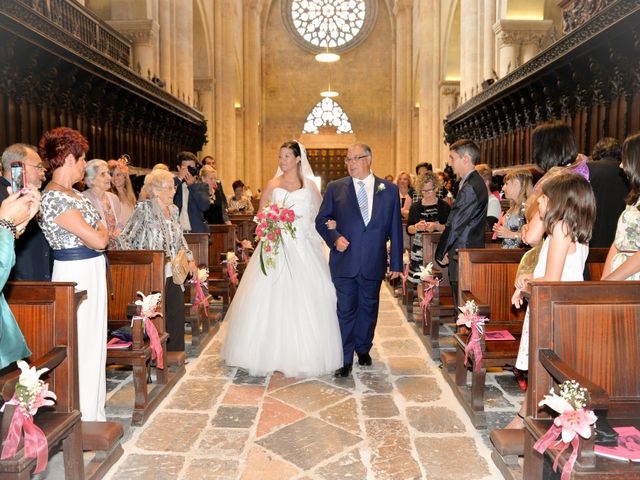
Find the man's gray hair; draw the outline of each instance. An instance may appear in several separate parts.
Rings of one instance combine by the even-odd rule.
[[[37,153],[37,149],[33,146],[28,144],[21,143],[17,143],[9,146],[5,149],[2,155],[2,167],[4,172],[8,172],[10,169],[11,163],[24,161],[28,154],[28,149],[32,150]]]

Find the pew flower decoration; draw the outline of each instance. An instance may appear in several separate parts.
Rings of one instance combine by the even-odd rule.
[[[31,367],[25,362],[21,360],[16,363],[21,371],[12,399],[5,404],[0,411],[4,411],[5,405],[17,405],[11,421],[0,459],[4,460],[15,456],[18,450],[21,439],[24,433],[24,452],[26,458],[37,458],[37,464],[34,473],[40,473],[45,469],[48,461],[48,445],[45,434],[34,423],[33,418],[40,407],[54,405],[56,398],[55,394],[48,390],[48,386],[39,377],[49,369],[45,368],[36,371],[36,367]]]
[[[427,321],[426,312],[432,301],[435,295],[435,288],[439,286],[440,280],[433,276],[433,263],[431,262],[424,266],[420,266],[420,271],[414,274],[414,275],[419,277],[423,284],[423,298],[420,304],[420,306],[423,311],[425,326]]]
[[[482,349],[480,344],[482,336],[484,332],[484,325],[489,319],[479,316],[477,304],[474,301],[468,300],[463,307],[458,307],[461,312],[458,316],[456,323],[458,325],[463,325],[471,329],[471,335],[465,348],[465,353],[464,364],[467,365],[469,353],[473,351],[474,359],[474,371],[478,371],[481,369],[482,355]]]
[[[253,246],[250,240],[244,239],[241,242],[241,249],[240,247],[243,262],[246,263],[249,261],[249,257],[247,253],[253,250]]]
[[[598,418],[591,409],[586,408],[588,401],[588,391],[573,380],[569,380],[562,383],[559,387],[560,395],[556,394],[553,389],[539,402],[539,406],[547,406],[559,414],[549,429],[533,446],[534,450],[542,454],[551,446],[559,449],[553,464],[554,471],[556,471],[561,454],[571,445],[572,452],[562,471],[561,480],[569,479],[579,451],[580,437],[587,439],[592,435],[592,426]]]
[[[238,262],[238,258],[233,251],[228,251],[226,255],[226,259],[221,263],[226,264],[227,273],[231,284],[236,285],[238,284],[237,268]]]
[[[161,293],[155,293],[146,295],[138,291],[137,294],[142,300],[135,300],[135,305],[140,306],[140,315],[132,317],[132,325],[135,320],[142,320],[144,329],[149,338],[152,354],[152,359],[156,360],[157,368],[163,369],[163,354],[157,329],[151,319],[163,315],[157,309],[161,300]]]
[[[263,275],[267,275],[267,268],[275,269],[276,264],[275,257],[277,256],[282,239],[283,232],[288,232],[292,238],[295,238],[296,229],[293,223],[295,219],[295,214],[293,210],[285,207],[282,204],[270,203],[263,208],[253,219],[257,223],[255,240],[260,242],[260,264]]]
[[[406,295],[406,282],[408,278],[409,274],[410,262],[410,255],[409,251],[405,249],[403,253],[403,261],[404,269],[402,277],[402,286],[403,296]]]
[[[204,316],[208,319],[208,308],[210,295],[205,295],[204,292],[207,288],[207,284],[209,276],[209,268],[203,267],[197,270],[196,278],[189,280],[189,283],[193,284],[195,288],[195,298],[191,307],[193,312],[196,313],[201,305],[203,306]]]

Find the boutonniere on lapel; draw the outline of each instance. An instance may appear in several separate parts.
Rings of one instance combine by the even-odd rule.
[[[385,184],[384,183],[380,183],[377,188],[376,190],[376,194],[377,194],[385,190],[386,188]]]

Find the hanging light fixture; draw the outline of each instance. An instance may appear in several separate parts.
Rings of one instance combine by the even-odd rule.
[[[327,45],[326,51],[318,54],[315,56],[315,60],[322,63],[332,63],[337,61],[340,60],[340,56],[338,54],[330,52],[329,53],[328,46]]]
[[[331,74],[329,71],[329,76],[328,89],[324,91],[320,92],[320,95],[325,98],[333,98],[338,96],[340,94],[336,91],[332,90],[331,85]]]

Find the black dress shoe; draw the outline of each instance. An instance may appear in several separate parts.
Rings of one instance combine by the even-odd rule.
[[[358,362],[360,366],[371,366],[372,364],[372,359],[369,353],[357,353],[358,357]]]
[[[341,377],[345,378],[349,376],[352,370],[352,364],[348,364],[336,370],[334,376],[337,377]]]

